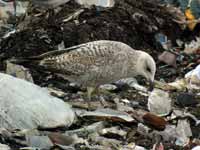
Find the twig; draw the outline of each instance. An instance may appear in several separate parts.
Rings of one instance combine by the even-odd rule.
[[[62,21],[65,23],[76,18],[82,13],[84,12],[84,9],[80,9],[78,10],[67,18]]]

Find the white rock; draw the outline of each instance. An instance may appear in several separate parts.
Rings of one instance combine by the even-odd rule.
[[[168,93],[164,91],[157,89],[155,89],[155,90],[151,92],[149,97],[148,100],[148,107],[149,111],[158,115],[165,115],[169,114],[172,108],[171,103],[171,98],[170,98]]]
[[[73,123],[75,115],[74,112],[70,106],[61,100],[50,95],[47,90],[38,86],[21,79],[16,78],[6,74],[0,73],[0,125],[2,128],[13,129],[30,129],[35,128],[39,126],[48,128],[52,128],[60,126],[69,126]]]

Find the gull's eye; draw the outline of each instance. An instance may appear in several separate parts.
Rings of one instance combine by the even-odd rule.
[[[145,69],[149,72],[151,72],[151,69],[148,67]]]

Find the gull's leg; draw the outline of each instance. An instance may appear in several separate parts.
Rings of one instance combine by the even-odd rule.
[[[93,93],[95,90],[95,88],[93,87],[87,87],[87,97],[88,101],[87,99],[88,107],[88,109],[91,110],[91,104],[90,106],[91,97]]]
[[[17,16],[17,1],[15,0],[13,2],[14,12],[14,16],[15,20],[14,29],[16,28]]]

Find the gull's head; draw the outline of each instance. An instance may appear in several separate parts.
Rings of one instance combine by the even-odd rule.
[[[139,55],[137,59],[136,65],[137,75],[141,75],[142,76],[148,80],[150,84],[150,86],[149,90],[152,91],[154,86],[154,79],[156,71],[156,65],[154,59],[147,53],[142,51],[138,51]]]

